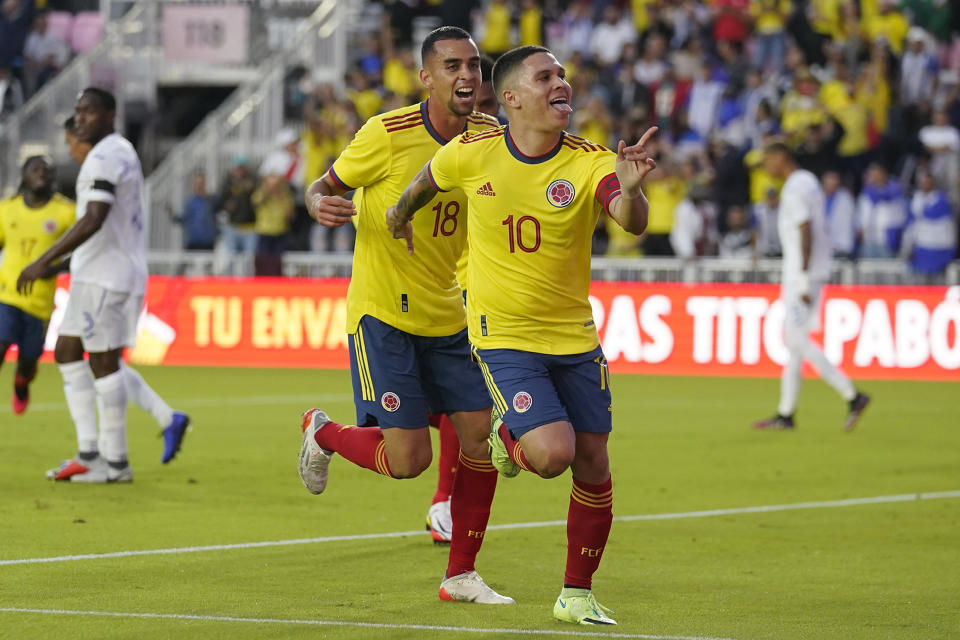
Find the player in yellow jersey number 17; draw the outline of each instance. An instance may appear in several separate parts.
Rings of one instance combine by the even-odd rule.
[[[497,60],[492,73],[494,89],[509,123],[493,131],[466,132],[440,149],[387,212],[387,228],[415,251],[410,217],[439,192],[461,188],[468,200],[468,335],[498,415],[490,441],[491,462],[504,475],[514,475],[522,468],[549,479],[571,468],[573,479],[567,522],[568,551],[563,587],[552,612],[558,620],[585,625],[616,624],[592,594],[592,576],[599,566],[612,521],[612,489],[607,443],[612,424],[609,376],[589,304],[591,233],[602,210],[628,231],[639,235],[646,228],[649,206],[642,190],[643,179],[657,164],[644,150],[657,128],[648,129],[635,145],[620,142],[615,153],[596,143],[567,133],[572,91],[556,58],[544,47],[528,46],[510,51]]]

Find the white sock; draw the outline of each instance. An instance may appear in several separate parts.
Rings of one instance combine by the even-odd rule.
[[[124,372],[120,370],[109,375],[96,379],[94,383],[100,416],[100,447],[101,455],[109,462],[121,462],[127,460],[126,419],[127,397]]]
[[[138,372],[124,363],[120,363],[129,400],[152,415],[162,429],[172,424],[174,411],[146,382]]]
[[[788,362],[784,367],[781,378],[781,388],[780,399],[778,407],[778,414],[785,417],[792,416],[795,410],[802,381],[802,367],[803,359],[800,353],[790,349]]]
[[[808,341],[804,351],[804,355],[814,366],[818,370],[820,377],[839,393],[848,402],[853,400],[856,396],[856,390],[851,380],[836,368],[826,357],[824,353],[811,342]]]
[[[78,451],[86,453],[98,451],[98,440],[96,402],[96,396],[93,376],[88,364],[85,359],[57,365],[63,378],[64,391],[69,412],[76,428],[78,444]]]

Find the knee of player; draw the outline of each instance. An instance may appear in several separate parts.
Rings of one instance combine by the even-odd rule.
[[[397,461],[389,460],[390,470],[391,474],[394,478],[403,479],[413,478],[418,476],[430,466],[432,454],[429,450],[424,452],[418,452],[408,457]]]
[[[564,449],[555,449],[547,452],[542,459],[535,464],[538,474],[544,478],[552,478],[560,475],[566,471],[573,464],[574,454],[572,450],[568,451]]]

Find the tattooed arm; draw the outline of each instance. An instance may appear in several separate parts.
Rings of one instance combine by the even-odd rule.
[[[430,179],[426,165],[403,192],[395,206],[389,208],[386,214],[386,225],[396,239],[406,239],[408,253],[412,254],[414,250],[413,241],[413,230],[410,222],[415,212],[430,202],[439,191]]]

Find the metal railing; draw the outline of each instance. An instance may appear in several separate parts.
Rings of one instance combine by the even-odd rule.
[[[123,133],[128,107],[135,104],[150,112],[156,109],[158,85],[163,83],[188,84],[192,82],[236,84],[246,81],[255,83],[262,61],[270,58],[271,40],[278,40],[271,30],[277,21],[294,23],[320,11],[315,0],[284,0],[278,3],[267,0],[197,0],[192,4],[244,4],[250,8],[247,61],[235,63],[168,62],[163,57],[163,10],[165,5],[180,4],[183,0],[105,0],[103,12],[105,19],[103,38],[94,48],[79,56],[34,95],[15,113],[0,123],[0,197],[11,195],[19,182],[19,170],[23,160],[31,154],[51,154],[58,163],[66,164],[68,160],[62,133],[62,123],[73,110],[77,95],[85,86],[96,85],[108,88],[116,94],[118,105],[117,121],[119,130]],[[322,2],[320,8],[331,6],[331,2]],[[110,19],[126,9],[122,17]]]
[[[146,186],[147,209],[150,213],[149,240],[151,248],[166,249],[180,245],[180,229],[170,223],[170,213],[179,212],[189,192],[191,176],[198,171],[203,171],[214,185],[228,170],[232,156],[243,154],[252,166],[270,150],[275,135],[284,125],[284,82],[287,71],[298,64],[313,70],[314,79],[340,87],[346,67],[346,35],[342,25],[349,9],[345,0],[323,0],[313,13],[297,30],[284,49],[274,53],[258,67],[255,79],[243,84],[184,140],[175,147],[149,176]]]
[[[592,262],[592,279],[602,281],[756,283],[779,284],[782,264],[780,259],[762,259],[755,262],[749,259],[703,258],[692,261],[675,258],[615,258],[593,257]],[[149,273],[161,275],[182,275],[190,277],[217,275],[252,276],[252,259],[248,257],[227,256],[219,252],[197,252],[152,250],[148,255]],[[902,260],[833,261],[831,283],[847,285],[904,285],[919,284]],[[352,253],[333,253],[289,252],[283,255],[283,274],[289,277],[350,277],[352,270]],[[949,266],[943,281],[936,284],[960,285],[960,261],[955,261]]]

